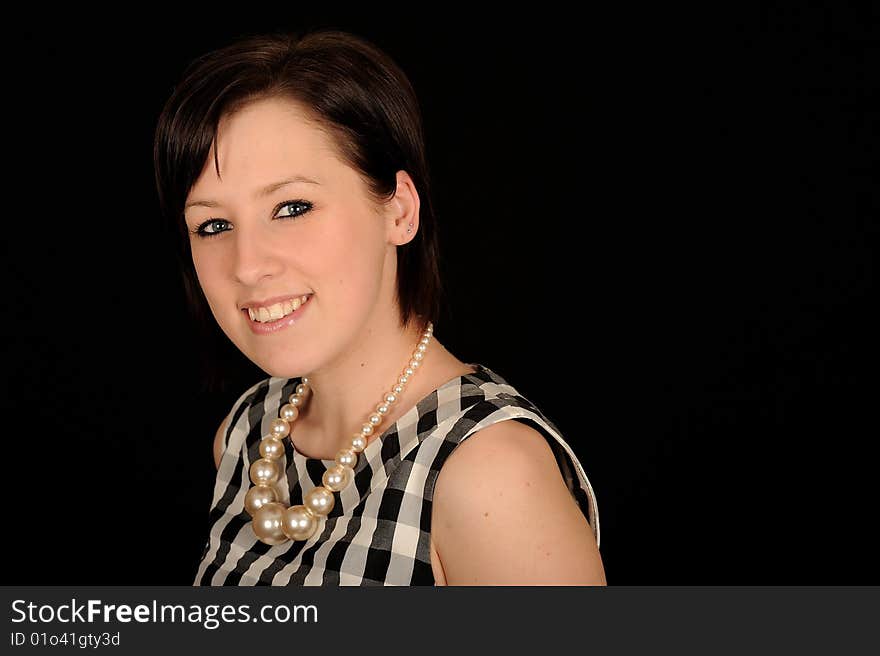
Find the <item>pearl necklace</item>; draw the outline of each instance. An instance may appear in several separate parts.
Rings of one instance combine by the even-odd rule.
[[[283,438],[290,436],[292,445],[291,424],[297,419],[310,391],[308,377],[303,377],[286,404],[280,408],[279,418],[272,420],[269,434],[263,437],[259,449],[261,458],[252,463],[249,470],[250,479],[255,484],[247,492],[244,503],[246,511],[252,516],[252,529],[257,538],[266,544],[275,545],[291,540],[307,540],[317,532],[319,519],[328,515],[335,505],[334,492],[341,492],[353,481],[357,455],[366,448],[367,440],[403,392],[407,383],[419,368],[433,333],[433,324],[429,321],[409,362],[397,382],[362,427],[336,455],[335,464],[326,470],[322,478],[323,485],[314,487],[303,498],[304,504],[290,507],[281,502],[275,486],[283,473],[280,458],[284,453]]]

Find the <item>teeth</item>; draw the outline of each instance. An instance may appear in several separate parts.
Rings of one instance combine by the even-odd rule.
[[[308,298],[308,294],[304,296],[285,301],[281,303],[277,303],[267,307],[253,308],[248,308],[248,313],[251,320],[265,323],[269,321],[274,321],[290,314],[300,308]]]

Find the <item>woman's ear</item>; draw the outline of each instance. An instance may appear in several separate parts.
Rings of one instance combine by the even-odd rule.
[[[384,209],[389,244],[401,245],[406,244],[414,238],[419,228],[419,215],[420,199],[414,183],[406,171],[397,171],[397,187],[394,197],[386,202]]]

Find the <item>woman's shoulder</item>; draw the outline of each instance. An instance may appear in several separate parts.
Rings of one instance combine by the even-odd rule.
[[[449,456],[438,475],[432,506],[432,539],[448,580],[450,571],[459,583],[511,583],[604,582],[598,554],[598,536],[572,496],[557,464],[557,458],[545,437],[537,429],[519,421],[499,421],[476,431]]]
[[[486,489],[497,488],[506,482],[526,480],[538,495],[547,489],[568,491],[564,498],[573,497],[592,527],[597,543],[599,539],[599,521],[596,497],[583,465],[574,449],[554,422],[519,389],[485,365],[478,365],[475,373],[462,377],[461,388],[446,421],[440,421],[434,436],[449,444],[438,452],[443,454],[435,464],[438,474],[432,494],[439,491],[441,496],[450,492],[465,489],[478,483]],[[499,480],[488,480],[495,475]]]
[[[473,431],[448,457],[441,472],[441,478],[455,482],[461,479],[473,480],[495,473],[522,480],[536,477],[557,479],[562,482],[553,451],[544,436],[534,426],[518,421],[498,421]]]
[[[561,434],[539,408],[500,375],[482,364],[477,363],[473,374],[463,376],[460,391],[460,413],[444,439],[456,442],[455,448],[450,452],[443,463],[442,478],[447,481],[467,480],[472,482],[479,476],[478,472],[503,471],[509,474],[514,470],[525,475],[543,474],[560,479],[556,458],[548,440],[562,440]],[[496,467],[487,467],[485,463],[493,463]]]

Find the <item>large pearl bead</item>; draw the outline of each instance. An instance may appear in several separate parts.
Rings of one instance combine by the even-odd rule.
[[[338,464],[327,469],[324,473],[322,479],[323,485],[328,489],[334,492],[338,492],[346,488],[353,478],[353,470],[349,467]]]
[[[335,502],[333,492],[322,486],[317,486],[308,492],[304,497],[304,505],[315,515],[325,516],[333,509]]]
[[[255,534],[262,542],[271,545],[280,544],[288,540],[282,529],[283,523],[283,516],[285,509],[281,503],[273,502],[264,505],[256,511],[252,521],[252,527]]]
[[[246,494],[244,505],[247,512],[253,517],[260,508],[266,504],[279,501],[277,492],[273,487],[264,485],[257,485],[250,488]]]
[[[270,434],[278,439],[282,439],[290,433],[290,426],[288,422],[280,418],[272,419],[270,426]]]
[[[268,485],[277,481],[280,476],[280,468],[277,460],[265,458],[260,458],[252,463],[249,470],[250,477],[252,482],[257,485]]]
[[[362,435],[354,435],[351,440],[350,445],[350,449],[356,453],[360,453],[366,448],[367,442],[366,437]]]
[[[281,407],[279,413],[279,417],[290,423],[294,421],[298,418],[299,414],[299,409],[295,406],[289,403]]]
[[[295,393],[289,396],[289,404],[295,407],[302,407],[304,404],[304,400],[302,396]]]
[[[336,455],[335,460],[336,464],[354,468],[357,461],[357,455],[352,449],[341,449]]]
[[[269,436],[262,439],[258,450],[263,458],[272,459],[280,458],[284,451],[283,443],[274,437]]]
[[[318,519],[305,505],[295,505],[285,510],[283,515],[282,526],[282,530],[289,539],[302,541],[307,540],[316,532],[318,525]]]

